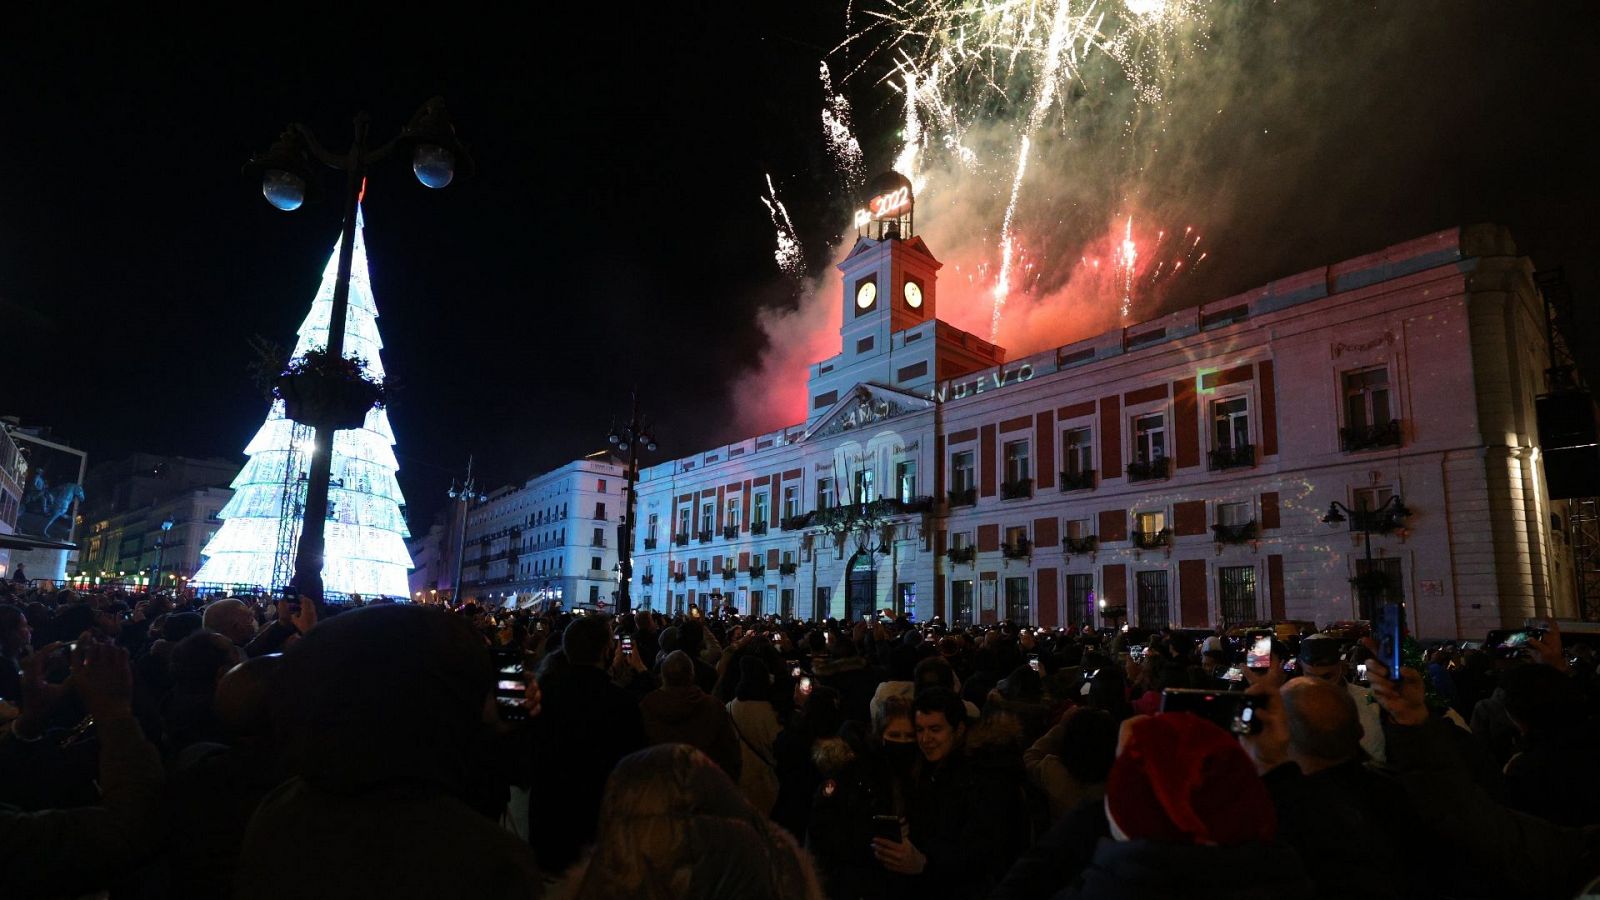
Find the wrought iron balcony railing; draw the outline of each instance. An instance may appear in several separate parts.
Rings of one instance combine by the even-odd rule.
[[[975,562],[976,556],[976,547],[971,545],[963,547],[954,547],[950,548],[946,551],[946,555],[952,563],[959,564],[971,564]]]
[[[1033,495],[1033,478],[1023,478],[1015,481],[1002,482],[1000,489],[1001,499],[1006,500],[1027,498]]]
[[[1127,477],[1130,482],[1138,482],[1168,478],[1170,474],[1170,459],[1163,456],[1157,456],[1147,462],[1143,461],[1130,462],[1127,467]]]
[[[1032,548],[1032,541],[1026,538],[1020,538],[1014,542],[1003,543],[1001,549],[1004,556],[1009,559],[1020,559],[1030,557]]]
[[[767,522],[763,521],[751,522],[750,533],[757,536],[767,534],[769,526]]]
[[[1228,525],[1220,524],[1214,524],[1212,528],[1214,539],[1217,543],[1240,544],[1259,538],[1259,529],[1256,521],[1252,520],[1244,523]]]
[[[1063,492],[1093,489],[1096,485],[1096,469],[1084,469],[1076,472],[1059,472],[1060,490]]]
[[[1069,536],[1062,539],[1064,551],[1069,554],[1076,553],[1089,553],[1097,551],[1098,538],[1095,534],[1076,538]]]
[[[1154,532],[1140,531],[1133,532],[1133,544],[1140,549],[1153,549],[1170,546],[1171,530],[1166,528]]]
[[[1399,446],[1401,442],[1400,420],[1392,419],[1387,422],[1363,427],[1346,427],[1340,429],[1341,445],[1344,452],[1354,452],[1379,448]]]
[[[977,494],[976,487],[957,490],[951,490],[947,492],[947,502],[951,508],[957,507],[972,506],[976,504]]]
[[[1239,468],[1252,467],[1256,464],[1255,445],[1248,443],[1244,443],[1229,447],[1220,447],[1209,452],[1208,457],[1209,470],[1215,471]]]

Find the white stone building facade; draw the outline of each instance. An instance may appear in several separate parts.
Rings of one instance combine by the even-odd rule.
[[[535,606],[560,602],[566,609],[611,607],[617,587],[617,527],[623,512],[623,468],[609,455],[601,452],[513,486],[503,487],[489,493],[487,500],[472,505],[467,512],[460,598],[495,605]]]
[[[1370,515],[1374,593],[1405,600],[1413,632],[1425,637],[1472,637],[1531,615],[1573,616],[1570,558],[1559,526],[1565,503],[1547,499],[1540,461],[1533,399],[1545,389],[1544,309],[1525,260],[1502,229],[1482,226],[1446,231],[1277,281],[1252,291],[1021,359],[936,319],[938,262],[919,238],[861,239],[843,264],[841,354],[812,366],[807,422],[642,470],[632,593],[637,605],[672,610],[716,604],[802,618],[858,616],[885,609],[962,621],[1024,620],[1044,627],[1117,618],[1135,625],[1204,627],[1223,621],[1301,619],[1320,623],[1365,618],[1354,579],[1367,569],[1362,533],[1322,521],[1333,500],[1356,511],[1402,502],[1409,515]]]

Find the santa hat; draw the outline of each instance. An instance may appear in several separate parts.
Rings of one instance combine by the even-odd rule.
[[[1174,712],[1136,719],[1128,727],[1120,753],[1115,760],[1107,784],[1106,807],[1113,831],[1125,839],[1204,845],[1229,845],[1270,841],[1276,833],[1276,815],[1267,789],[1237,740],[1222,728],[1194,714]]]

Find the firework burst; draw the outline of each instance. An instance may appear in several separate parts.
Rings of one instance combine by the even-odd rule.
[[[1032,241],[1038,251],[1025,277],[1019,277],[1019,244],[1038,210],[1023,211],[1036,200],[1028,185],[1031,165],[1049,143],[1050,177],[1059,178],[1060,148],[1094,136],[1079,129],[1079,107],[1118,91],[1128,94],[1135,110],[1112,139],[1131,147],[1141,123],[1160,120],[1167,92],[1186,54],[1202,48],[1203,0],[882,0],[876,4],[851,6],[847,36],[829,57],[848,61],[838,89],[824,65],[824,129],[828,147],[847,183],[859,184],[860,144],[844,137],[850,128],[842,84],[869,71],[898,94],[903,108],[900,145],[893,168],[911,179],[920,201],[937,200],[957,173],[970,173],[989,188],[996,220],[973,222],[972,230],[990,235],[993,256],[988,263],[968,265],[968,273],[986,272],[991,339],[998,336],[1009,298],[1040,280],[1041,270],[1054,267],[1053,282],[1070,280],[1075,264],[1070,255],[1050,261],[1048,242]],[[1111,227],[1121,237],[1105,268],[1118,276],[1114,291],[1121,314],[1129,316],[1141,290],[1199,260],[1193,255],[1168,259],[1161,253],[1142,254],[1160,268],[1142,267],[1132,216],[1124,211]],[[1112,175],[1086,171],[1068,174],[1085,182]],[[970,216],[975,205],[968,203],[961,212]]]
[[[803,249],[798,239],[793,223],[785,206],[778,198],[770,174],[766,174],[767,194],[760,199],[768,211],[776,233],[775,259],[780,269],[792,277],[802,278],[805,274]]]

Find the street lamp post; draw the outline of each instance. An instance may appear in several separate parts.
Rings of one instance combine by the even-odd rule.
[[[358,207],[367,169],[399,150],[412,152],[414,173],[423,186],[445,188],[457,174],[468,175],[472,167],[470,156],[456,138],[441,98],[433,98],[423,105],[396,138],[375,149],[368,151],[369,116],[363,111],[354,118],[354,141],[343,156],[326,151],[308,128],[298,123],[291,124],[266,153],[253,157],[244,170],[261,176],[263,195],[272,206],[284,211],[294,211],[317,192],[311,158],[345,173],[344,220],[325,351],[330,358],[342,359]],[[319,602],[323,596],[322,573],[334,426],[330,421],[311,421],[314,435],[301,532],[295,560],[295,584],[300,593]]]
[[[160,528],[162,534],[155,543],[158,550],[158,559],[155,574],[153,581],[155,588],[159,589],[161,580],[164,570],[164,553],[166,548],[168,535],[175,524],[171,519],[161,521]]]
[[[632,568],[631,558],[636,502],[636,488],[639,472],[639,452],[641,448],[653,452],[658,448],[647,423],[642,422],[635,392],[629,422],[620,429],[614,426],[609,435],[609,442],[619,450],[629,453],[625,471],[625,507],[618,526],[619,538],[618,552],[620,573],[620,582],[616,606],[618,616],[632,612],[631,586]]]
[[[479,491],[473,473],[473,458],[470,454],[465,481],[459,487],[454,480],[447,494],[448,498],[456,502],[457,508],[457,540],[455,573],[452,585],[452,604],[458,607],[461,603],[462,592],[463,562],[468,509],[471,502],[481,502],[486,499],[486,495]]]
[[[1393,495],[1375,510],[1352,509],[1338,501],[1331,502],[1328,511],[1322,519],[1323,524],[1339,524],[1349,521],[1351,530],[1362,533],[1364,540],[1365,562],[1364,571],[1356,579],[1359,607],[1358,614],[1366,621],[1372,621],[1376,609],[1377,591],[1375,587],[1371,536],[1374,532],[1385,533],[1395,527],[1398,522],[1411,514],[1399,495]]]

